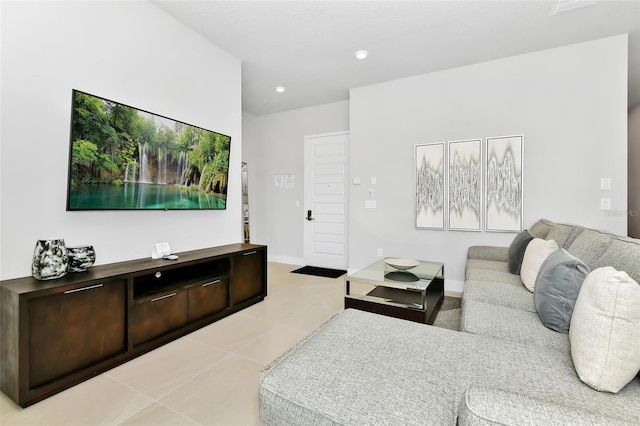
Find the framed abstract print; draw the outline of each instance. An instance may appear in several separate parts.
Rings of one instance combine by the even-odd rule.
[[[519,134],[514,136],[492,137],[486,139],[486,159],[485,178],[486,186],[485,197],[486,214],[485,231],[518,232],[523,229],[523,170],[524,136]]]
[[[415,172],[416,202],[415,204],[416,214],[416,228],[423,229],[438,229],[443,230],[445,226],[445,146],[444,142],[440,142],[415,146],[415,160],[414,158]]]
[[[482,166],[481,159],[482,149],[481,139],[453,141],[448,143],[448,230],[481,231],[482,227],[482,176],[481,172]]]

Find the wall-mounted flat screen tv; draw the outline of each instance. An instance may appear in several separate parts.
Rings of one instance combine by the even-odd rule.
[[[226,209],[231,137],[76,90],[73,91],[67,210],[163,210]]]

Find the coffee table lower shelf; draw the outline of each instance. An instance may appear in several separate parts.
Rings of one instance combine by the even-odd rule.
[[[422,296],[420,292],[411,291],[400,289],[380,286],[376,287],[365,296],[355,295],[349,295],[345,296],[345,309],[352,308],[393,317],[412,321],[432,325],[444,298],[443,280],[435,280],[426,292],[426,309],[422,309]]]

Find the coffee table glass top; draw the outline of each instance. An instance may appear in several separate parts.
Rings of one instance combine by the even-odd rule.
[[[406,270],[399,270],[389,265],[383,259],[351,275],[346,279],[368,283],[378,286],[391,287],[405,289],[410,288],[425,289],[435,277],[443,277],[443,263],[428,261],[420,261],[416,267]]]

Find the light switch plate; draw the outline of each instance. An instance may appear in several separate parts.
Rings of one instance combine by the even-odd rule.
[[[601,178],[600,187],[601,190],[611,190],[611,179],[609,178]]]
[[[601,210],[611,210],[611,200],[608,198],[602,198],[601,201]]]
[[[376,200],[365,200],[365,208],[370,209],[375,209],[377,206]]]

